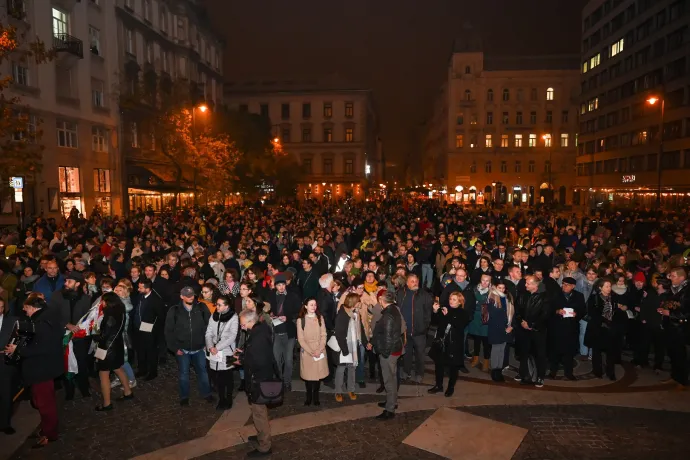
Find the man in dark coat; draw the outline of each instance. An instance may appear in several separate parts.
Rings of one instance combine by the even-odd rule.
[[[293,351],[297,333],[295,322],[301,307],[301,303],[296,294],[287,290],[287,282],[286,277],[282,274],[277,274],[274,278],[274,283],[275,289],[270,292],[268,301],[271,306],[271,316],[280,320],[282,323],[274,326],[274,335],[273,352],[279,370],[284,381],[285,389],[289,391],[291,387],[293,364]]]
[[[669,277],[671,284],[671,294],[670,303],[663,303],[658,311],[669,321],[664,319],[664,326],[667,331],[667,341],[668,351],[671,361],[671,377],[682,389],[688,386],[688,368],[686,344],[688,340],[688,322],[690,322],[690,288],[687,278],[687,274],[684,268],[680,267],[670,270]]]
[[[381,420],[393,419],[397,405],[397,362],[402,352],[403,342],[401,333],[403,320],[401,313],[394,302],[395,296],[394,292],[387,291],[380,298],[382,310],[381,318],[376,322],[370,343],[367,348],[374,351],[378,354],[386,395],[386,400],[383,413],[375,418]]]
[[[0,360],[0,431],[9,435],[16,433],[11,424],[12,406],[17,378],[17,366],[6,364],[4,356]],[[17,317],[9,315],[9,307],[8,302],[4,302],[3,306],[0,310],[0,349],[3,353],[12,336],[17,319]]]
[[[38,410],[41,417],[40,432],[36,447],[42,447],[58,439],[58,417],[54,385],[54,379],[64,374],[64,366],[62,340],[64,331],[59,313],[49,308],[44,299],[37,297],[24,304],[24,311],[33,324],[34,336],[27,346],[20,350],[21,368],[21,373],[24,384],[31,387],[32,406]],[[6,345],[5,354],[13,354],[16,350],[16,345]]]
[[[565,377],[569,380],[577,380],[573,373],[573,360],[579,344],[579,321],[585,314],[586,308],[583,294],[575,290],[576,280],[571,277],[565,277],[562,282],[561,292],[552,299],[551,304],[552,311],[548,327],[550,362],[550,378],[555,379],[560,364],[563,365]]]
[[[546,369],[546,328],[549,315],[548,303],[543,294],[539,290],[539,282],[535,276],[530,275],[525,278],[525,292],[518,296],[514,318],[514,326],[518,348],[520,352],[520,370],[518,376],[522,385],[528,385],[534,383],[529,380],[528,361],[532,353],[535,358],[538,378],[535,384],[538,388],[542,388]]]
[[[247,457],[262,457],[271,454],[271,434],[267,405],[256,403],[258,387],[257,383],[273,378],[274,372],[274,357],[272,351],[272,333],[270,327],[264,322],[260,322],[256,312],[249,310],[244,310],[239,314],[240,328],[249,332],[243,354],[237,364],[243,365],[246,381],[251,383],[247,384],[247,390],[253,422],[257,433],[256,439],[250,441],[256,449],[249,453]]]
[[[427,333],[431,320],[433,303],[433,299],[427,291],[419,288],[419,277],[411,272],[407,277],[407,285],[397,293],[396,302],[407,325],[407,340],[404,358],[404,367],[405,379],[411,376],[413,361],[413,352],[415,361],[415,379],[420,384],[423,377]]]
[[[91,297],[84,293],[83,285],[84,281],[82,275],[77,272],[72,272],[67,275],[62,289],[53,293],[48,302],[48,308],[53,309],[60,319],[60,323],[62,327],[74,333],[79,331],[78,325],[82,317],[87,314],[91,306]],[[88,337],[72,338],[73,351],[77,361],[78,369],[75,379],[81,393],[85,397],[90,396],[89,373],[93,366],[93,361],[89,353],[92,340]],[[66,400],[73,399],[75,389],[74,382],[69,379],[65,379]]]
[[[147,278],[139,281],[139,304],[135,305],[131,315],[134,333],[134,344],[138,361],[138,367],[136,377],[142,377],[147,380],[151,380],[157,377],[158,361],[158,337],[164,325],[163,307],[161,298],[153,292],[151,280]]]

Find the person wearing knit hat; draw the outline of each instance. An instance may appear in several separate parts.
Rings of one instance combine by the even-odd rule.
[[[643,284],[646,282],[646,278],[643,272],[639,271],[634,275],[633,280],[633,282],[637,283],[639,282]]]

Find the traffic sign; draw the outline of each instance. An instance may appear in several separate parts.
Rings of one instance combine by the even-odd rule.
[[[11,177],[9,182],[9,186],[14,189],[23,189],[24,187],[24,181],[23,177]]]

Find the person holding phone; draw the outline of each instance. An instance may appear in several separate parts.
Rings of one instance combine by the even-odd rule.
[[[434,355],[436,385],[427,391],[432,395],[443,391],[443,380],[446,366],[449,368],[449,379],[445,396],[450,398],[454,393],[454,388],[460,369],[464,373],[469,373],[464,364],[464,331],[470,320],[468,313],[464,308],[465,298],[461,292],[455,291],[449,295],[449,307],[441,307],[437,300],[432,307],[438,326],[432,349],[436,349],[435,353],[429,352]]]

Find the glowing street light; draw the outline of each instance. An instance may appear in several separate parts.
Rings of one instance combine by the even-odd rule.
[[[202,113],[204,113],[208,110],[208,106],[204,104],[202,104],[197,107]]]
[[[660,99],[656,97],[651,97],[646,101],[651,105],[655,105]]]
[[[657,183],[656,200],[657,208],[661,208],[661,189],[662,173],[661,162],[664,152],[664,132],[665,110],[665,99],[663,96],[665,93],[665,89],[662,93],[662,97],[653,96],[649,97],[646,101],[649,105],[654,106],[659,101],[661,105],[660,112],[661,121],[660,119],[659,140],[659,153],[657,156]]]

